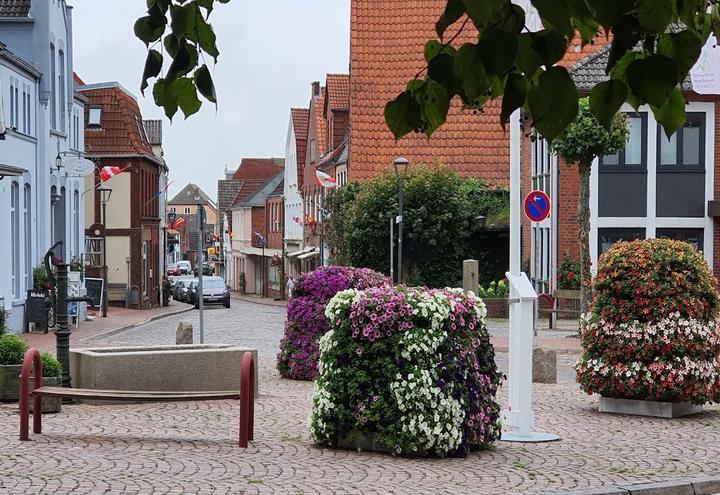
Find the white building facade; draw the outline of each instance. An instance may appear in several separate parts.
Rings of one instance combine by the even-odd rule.
[[[7,126],[4,141],[0,141],[0,163],[23,169],[22,175],[4,178],[0,183],[0,231],[13,233],[0,238],[0,257],[11,260],[11,270],[0,270],[0,304],[8,313],[8,327],[13,334],[22,331],[26,291],[33,288],[32,268],[39,265],[45,252],[57,240],[63,240],[63,251],[55,253],[67,260],[83,257],[84,248],[83,177],[68,176],[62,164],[63,160],[82,155],[84,148],[84,98],[74,93],[73,83],[72,30],[72,9],[64,0],[0,1],[0,53],[0,86],[2,93],[4,120]]]

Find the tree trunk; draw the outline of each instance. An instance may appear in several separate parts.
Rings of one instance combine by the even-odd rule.
[[[592,294],[591,260],[589,243],[590,227],[590,179],[592,162],[579,162],[579,184],[578,207],[577,214],[580,250],[581,278],[580,309],[584,313],[589,311]]]

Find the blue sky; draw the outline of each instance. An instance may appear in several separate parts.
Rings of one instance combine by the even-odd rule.
[[[177,192],[188,182],[198,183],[212,198],[216,196],[216,180],[222,177],[224,167],[235,168],[242,157],[283,157],[290,107],[307,106],[310,95],[310,82],[322,80],[327,72],[347,73],[349,65],[349,0],[234,0],[225,5],[218,5],[210,18],[218,38],[220,56],[214,74],[219,101],[218,109],[206,102],[200,112],[185,120],[179,111],[171,125],[165,118],[163,124],[165,156],[174,180],[169,194]],[[135,38],[132,31],[134,20],[145,13],[145,0],[73,0],[74,44],[75,71],[88,83],[118,81],[137,96],[144,119],[161,118],[164,114],[153,104],[150,87],[144,99],[138,90],[146,52],[144,44]]]

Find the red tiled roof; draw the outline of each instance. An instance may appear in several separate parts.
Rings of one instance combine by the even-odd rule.
[[[144,132],[142,116],[136,100],[117,83],[100,86],[102,87],[85,89],[81,87],[77,90],[89,100],[86,110],[91,106],[101,105],[102,109],[101,114],[101,126],[97,128],[85,127],[85,140],[86,152],[91,156],[107,154],[137,154],[146,156],[153,161],[158,161],[155,156]]]
[[[500,101],[488,103],[482,112],[462,111],[458,99],[453,100],[446,123],[428,140],[423,134],[412,134],[395,141],[385,123],[383,113],[385,104],[397,96],[424,65],[423,47],[427,40],[435,38],[434,25],[446,5],[446,0],[351,0],[351,65],[350,154],[352,162],[350,176],[353,180],[366,180],[378,175],[391,166],[392,159],[404,154],[411,162],[430,164],[437,160],[466,176],[482,178],[495,185],[507,185],[509,180],[509,131],[504,131],[499,123]],[[577,53],[571,45],[565,65],[570,65],[594,50],[602,43],[587,46]],[[467,29],[454,44],[475,40],[477,34],[473,28]],[[448,36],[453,36],[460,24],[448,28]]]
[[[303,169],[305,161],[308,134],[309,118],[309,110],[306,108],[291,108],[291,115],[296,142],[297,172],[298,188],[301,188],[303,184]]]
[[[348,111],[350,104],[350,76],[347,74],[327,74],[326,79],[326,101],[324,104],[324,112],[327,113],[328,109],[333,110]]]
[[[284,159],[280,158],[243,158],[238,168],[234,174],[233,179],[241,180],[248,179],[260,179],[264,181],[272,177],[284,168]]]
[[[75,85],[81,85],[79,86],[85,85],[85,83],[76,72],[73,71],[73,81]]]
[[[243,182],[235,197],[231,203],[230,208],[234,207],[240,203],[245,199],[252,195],[266,183],[268,179],[247,179],[242,181]]]

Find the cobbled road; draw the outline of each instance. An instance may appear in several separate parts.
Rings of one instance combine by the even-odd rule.
[[[44,434],[31,436],[31,442],[18,442],[17,404],[0,405],[0,493],[22,494],[145,493],[232,494],[238,493],[321,494],[346,493],[441,494],[523,494],[640,481],[666,479],[720,471],[720,407],[708,407],[704,413],[688,418],[668,420],[598,414],[596,399],[583,394],[572,380],[572,356],[561,356],[559,385],[534,385],[536,429],[560,434],[562,441],[542,444],[521,444],[498,442],[492,450],[471,454],[465,459],[418,459],[363,452],[318,448],[309,441],[307,427],[312,383],[281,380],[275,370],[275,358],[284,323],[284,309],[234,300],[232,309],[211,309],[205,312],[205,342],[235,343],[258,348],[260,356],[260,396],[256,404],[255,440],[248,449],[238,449],[238,406],[231,401],[102,406],[64,405],[61,413],[43,417]],[[172,344],[178,320],[189,320],[197,328],[197,311],[156,321],[98,341],[84,342],[83,346]],[[498,364],[505,369],[507,355],[498,355]],[[507,391],[504,387],[498,400],[504,405]]]

